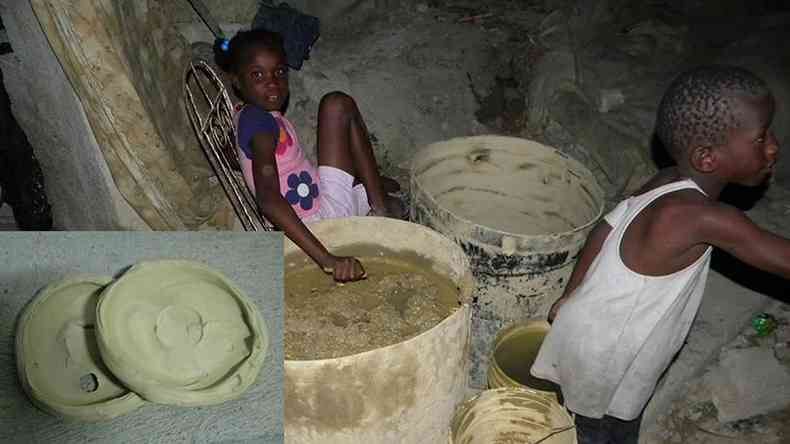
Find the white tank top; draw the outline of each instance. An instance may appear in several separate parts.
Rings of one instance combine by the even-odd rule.
[[[668,184],[622,202],[604,218],[612,229],[582,281],[559,312],[532,368],[534,376],[551,380],[561,385],[567,406],[571,411],[593,418],[609,415],[625,420],[634,419],[640,414],[650,397],[659,378],[683,344],[700,304],[709,268],[711,247],[707,249],[699,259],[684,269],[665,276],[649,276],[636,273],[624,264],[620,255],[620,247],[623,236],[630,223],[642,210],[659,197],[679,190],[692,188],[704,193],[693,181],[688,179]]]

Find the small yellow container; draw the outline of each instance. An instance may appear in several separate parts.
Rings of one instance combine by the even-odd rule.
[[[561,405],[534,390],[515,387],[503,387],[498,389],[486,390],[459,406],[452,421],[448,442],[451,444],[578,444],[573,418]]]
[[[531,389],[556,402],[561,403],[561,396],[559,386],[550,381],[534,377],[529,373],[530,369],[536,358],[544,338],[550,329],[550,325],[545,321],[528,321],[517,323],[503,329],[497,334],[490,359],[490,364],[487,375],[487,381],[489,389],[494,389],[502,387],[522,387]]]

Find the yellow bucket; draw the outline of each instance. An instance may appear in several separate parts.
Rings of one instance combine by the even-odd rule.
[[[490,360],[490,364],[487,375],[487,381],[489,389],[494,389],[502,387],[519,387],[528,388],[556,402],[561,403],[561,396],[559,386],[549,381],[532,376],[529,371],[536,358],[544,338],[550,329],[550,325],[545,321],[526,321],[528,322],[517,323],[503,329],[497,334]]]
[[[491,390],[486,390],[459,406],[452,421],[449,439],[450,444],[577,444],[576,432],[573,420],[567,411],[558,403],[533,390],[514,387],[504,387]]]

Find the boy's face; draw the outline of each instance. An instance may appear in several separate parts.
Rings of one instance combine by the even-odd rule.
[[[250,49],[233,80],[236,87],[247,102],[258,106],[268,111],[281,111],[289,93],[288,76],[288,69],[283,56],[280,52],[267,49]]]
[[[721,166],[731,182],[749,186],[756,186],[761,184],[770,177],[778,157],[779,146],[776,138],[770,128],[774,110],[774,98],[769,95],[761,98],[738,98],[738,108],[736,112],[741,123],[740,127],[732,131],[727,142],[721,148]]]

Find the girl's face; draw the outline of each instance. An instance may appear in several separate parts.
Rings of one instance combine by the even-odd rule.
[[[245,59],[233,77],[234,86],[239,90],[245,101],[258,106],[268,111],[281,111],[289,93],[288,78],[288,68],[282,53],[268,49],[253,48],[247,51]]]
[[[739,99],[738,103],[741,126],[733,132],[729,140],[724,146],[727,168],[733,182],[749,186],[761,185],[772,173],[775,164],[778,159],[779,146],[776,138],[770,128],[774,110],[774,99],[770,95],[765,97],[756,99],[746,98]]]

